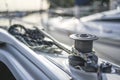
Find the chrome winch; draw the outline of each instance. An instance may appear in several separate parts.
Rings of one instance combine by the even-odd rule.
[[[99,65],[98,62],[98,57],[96,56],[94,51],[93,50],[93,41],[98,39],[98,37],[94,35],[88,34],[74,34],[70,35],[70,39],[71,38],[75,40],[74,43],[73,51],[77,54],[73,55],[70,55],[69,58],[69,64],[74,67],[76,68],[80,68],[87,72],[96,72],[100,71],[98,72],[103,72],[107,73],[111,72],[111,67],[112,67],[111,65],[107,63],[103,63]]]

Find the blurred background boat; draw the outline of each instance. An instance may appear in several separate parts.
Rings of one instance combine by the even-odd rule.
[[[10,11],[8,12],[21,11],[37,11],[41,9],[41,10],[45,10],[49,8],[49,4],[47,0],[0,0],[0,8],[1,6],[0,10],[1,12]]]

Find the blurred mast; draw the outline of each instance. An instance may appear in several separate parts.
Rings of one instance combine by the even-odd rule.
[[[43,8],[42,10],[43,6],[43,0],[40,0],[40,12],[39,10],[40,14],[40,23],[41,27],[43,25],[42,22],[43,24],[42,16],[42,12]]]
[[[7,16],[9,21],[9,26],[11,26],[12,20],[9,14],[9,9],[8,5],[7,0],[3,0],[5,1],[6,11]]]

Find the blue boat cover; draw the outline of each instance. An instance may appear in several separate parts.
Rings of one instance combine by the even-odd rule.
[[[82,6],[82,5],[86,5],[90,3],[90,1],[93,1],[91,0],[75,0],[75,5]]]

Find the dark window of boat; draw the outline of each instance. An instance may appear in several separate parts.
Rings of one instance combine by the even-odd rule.
[[[11,72],[6,65],[2,62],[0,62],[0,80],[16,80],[12,73]]]
[[[120,21],[119,17],[118,19],[97,19],[92,21],[99,21],[110,22],[120,22]]]

